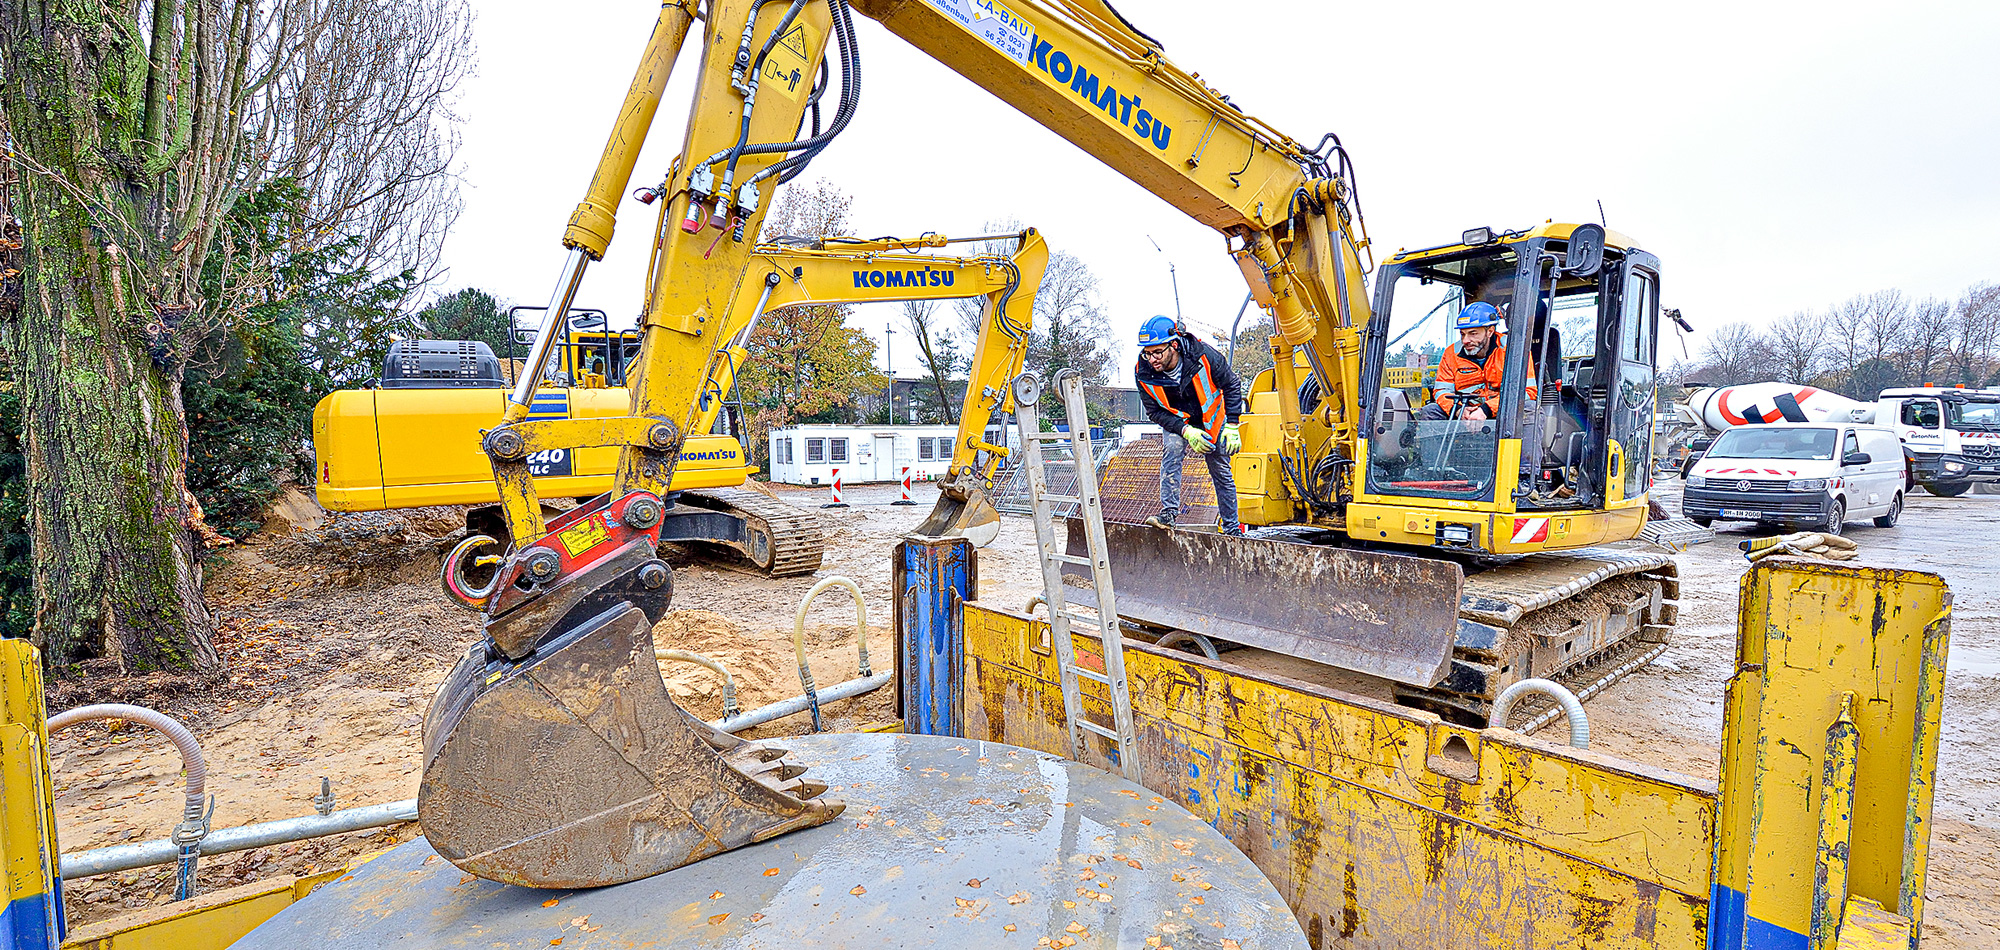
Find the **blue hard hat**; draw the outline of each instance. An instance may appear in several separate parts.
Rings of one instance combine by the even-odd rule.
[[[1473,328],[1499,326],[1503,321],[1499,310],[1491,304],[1483,302],[1476,302],[1469,305],[1458,313],[1454,328],[1461,330]]]
[[[1157,315],[1148,319],[1141,327],[1138,339],[1139,345],[1143,347],[1164,344],[1174,339],[1176,328],[1174,319],[1162,315]]]

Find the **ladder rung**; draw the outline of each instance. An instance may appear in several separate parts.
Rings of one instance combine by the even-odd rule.
[[[1115,730],[1108,729],[1088,720],[1082,719],[1077,721],[1077,725],[1087,731],[1122,744],[1122,739]]]
[[[1082,499],[1076,496],[1051,493],[1045,492],[1039,496],[1042,501],[1054,503],[1082,503]]]
[[[1090,558],[1071,555],[1064,553],[1049,554],[1052,559],[1060,563],[1066,563],[1086,567],[1091,567],[1095,564]]]
[[[1080,667],[1072,667],[1070,672],[1079,678],[1086,679],[1107,686],[1111,686],[1111,680],[1106,676],[1093,670]]]
[[[1039,441],[1049,442],[1066,441],[1071,441],[1074,434],[1066,432],[1041,432],[1031,434],[1029,438]]]

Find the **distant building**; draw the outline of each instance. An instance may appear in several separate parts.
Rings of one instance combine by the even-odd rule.
[[[901,481],[905,466],[915,481],[937,480],[946,474],[954,451],[955,425],[826,425],[804,424],[773,430],[768,437],[771,482],[794,485],[830,485],[837,469],[843,484]],[[1003,433],[998,425],[987,428],[986,439],[996,444],[1010,444],[1018,439],[1000,443]]]

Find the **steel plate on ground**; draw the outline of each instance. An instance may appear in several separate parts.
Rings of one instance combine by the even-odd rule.
[[[462,873],[417,838],[368,862],[272,918],[233,946],[240,948],[531,947],[596,948],[638,946],[772,947],[1005,946],[1139,946],[1306,948],[1306,938],[1276,890],[1225,838],[1176,804],[1095,768],[1007,745],[945,737],[861,734],[823,734],[785,738],[789,761],[808,766],[850,804],[845,814],[831,822],[631,883],[592,890],[546,890],[491,883]]]
[[[1416,686],[1432,686],[1446,673],[1458,625],[1463,573],[1458,564],[1443,560],[1179,530],[1106,523],[1105,530],[1120,616],[1150,624],[1187,630]],[[1077,522],[1071,521],[1068,551],[1075,556],[1087,554]],[[1087,587],[1071,587],[1074,601],[1095,606],[1095,596]],[[1080,568],[1066,567],[1066,573],[1088,578]]]

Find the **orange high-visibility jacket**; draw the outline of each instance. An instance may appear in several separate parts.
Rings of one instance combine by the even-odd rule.
[[[1454,412],[1459,398],[1474,398],[1483,401],[1489,417],[1497,417],[1506,355],[1505,346],[1496,343],[1483,360],[1476,361],[1463,355],[1458,346],[1449,347],[1441,358],[1434,387],[1435,397],[1441,408],[1448,413]],[[1537,376],[1530,356],[1527,374],[1526,399],[1531,402],[1538,398],[1538,390],[1533,381]]]

